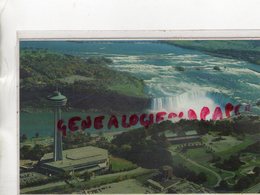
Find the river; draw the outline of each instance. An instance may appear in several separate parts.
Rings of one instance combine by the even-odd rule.
[[[150,107],[146,110],[153,111],[159,111],[163,110],[170,111],[184,111],[192,107],[198,113],[203,106],[207,106],[212,110],[218,105],[223,108],[226,103],[230,102],[234,104],[243,103],[254,105],[260,97],[260,73],[252,70],[260,70],[260,65],[256,65],[245,61],[212,56],[195,50],[186,49],[156,41],[82,41],[78,42],[72,41],[30,41],[21,43],[21,48],[41,48],[53,51],[80,56],[87,59],[89,56],[100,55],[110,58],[114,62],[109,66],[116,70],[126,72],[144,80],[146,86],[145,91],[152,99]],[[21,126],[26,126],[30,123],[27,115],[22,113],[21,120]],[[252,111],[259,114],[259,108],[253,105]],[[177,70],[176,67],[182,67],[184,71]],[[221,71],[213,69],[215,66],[219,67]]]

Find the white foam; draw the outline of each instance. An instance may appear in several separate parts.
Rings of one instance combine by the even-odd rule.
[[[247,82],[248,85],[257,89],[260,89],[260,85],[258,84],[251,83]]]
[[[200,91],[194,90],[189,92],[188,92],[175,96],[161,97],[157,98],[153,98],[151,104],[151,111],[154,112],[165,111],[169,113],[172,112],[179,114],[177,113],[183,112],[184,114],[184,118],[187,118],[188,116],[187,114],[189,109],[192,109],[196,112],[198,119],[201,109],[206,106],[210,109],[210,113],[206,118],[207,120],[212,118],[212,115],[214,111],[217,106],[220,106],[223,111],[226,104],[227,103],[231,100],[222,94],[216,93],[211,93],[204,91]]]

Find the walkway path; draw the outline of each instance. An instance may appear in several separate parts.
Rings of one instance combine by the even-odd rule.
[[[243,193],[259,193],[260,189],[260,183],[257,184],[253,186],[248,189],[244,190]]]
[[[198,167],[207,171],[208,172],[209,172],[214,175],[217,179],[217,181],[215,185],[214,186],[214,187],[219,186],[219,182],[220,183],[222,179],[220,175],[216,172],[212,170],[207,167],[200,164],[186,157],[185,155],[178,153],[180,156],[182,158],[194,165]]]

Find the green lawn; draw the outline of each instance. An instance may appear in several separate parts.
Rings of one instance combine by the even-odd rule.
[[[129,161],[118,157],[110,156],[110,162],[112,166],[112,172],[117,172],[129,170],[136,168],[137,168],[137,165],[136,165]]]
[[[244,140],[238,144],[234,145],[230,147],[226,147],[226,149],[219,152],[217,150],[216,153],[217,154],[223,158],[227,158],[231,155],[233,155],[240,151],[244,149],[248,146],[254,143],[255,141],[248,136],[246,136]],[[221,144],[220,142],[219,144]],[[223,145],[222,147],[224,147]]]
[[[206,148],[204,147],[188,149],[185,153],[181,154],[179,154],[176,152],[174,147],[170,147],[170,150],[175,152],[172,152],[173,156],[173,162],[176,164],[184,165],[185,166],[189,169],[197,173],[198,173],[202,172],[206,174],[207,178],[207,182],[204,184],[209,187],[213,187],[216,185],[220,178],[225,179],[225,178],[229,178],[234,176],[234,173],[233,173],[229,171],[221,170],[211,165],[211,163],[209,162],[212,158],[212,154],[208,152]],[[186,159],[188,158],[189,160]]]
[[[254,137],[253,137],[250,135],[246,135],[244,139],[245,140],[238,140],[236,137],[232,136],[221,136],[222,138],[222,140],[216,141],[213,140],[219,136],[212,135],[206,134],[208,135],[203,136],[203,141],[209,146],[217,153],[214,153],[218,155],[222,158],[229,158],[230,155],[234,155],[235,154],[241,150],[254,143],[255,142]]]
[[[170,147],[169,150],[170,150],[172,154],[173,162],[176,165],[182,165],[187,167],[188,169],[197,173],[204,172],[207,178],[207,182],[204,184],[209,187],[213,187],[218,181],[219,178],[215,175],[219,175],[216,173],[212,173],[215,171],[211,171],[211,168],[205,166],[201,163],[195,162],[197,161],[192,159],[188,160],[183,154],[181,154],[175,151],[175,147]],[[199,147],[198,149],[200,149]]]
[[[204,172],[207,178],[207,180],[205,184],[205,185],[210,187],[214,187],[218,181],[218,177],[215,175],[219,175],[217,173],[215,174],[212,172],[216,172],[212,170],[212,169],[205,166],[200,163],[198,163],[194,160],[190,161],[185,158],[181,155],[179,155],[179,156],[181,160],[182,165],[184,165],[189,169],[197,173]],[[176,159],[176,156],[175,157]]]
[[[222,170],[214,166],[210,161],[212,159],[212,155],[216,155],[224,159],[228,158],[232,155],[236,154],[240,151],[244,149],[248,146],[252,144],[256,141],[254,136],[250,135],[246,135],[244,140],[239,140],[233,136],[222,136],[223,140],[215,141],[213,140],[218,136],[211,135],[207,135],[203,137],[203,142],[214,150],[215,152],[212,153],[207,151],[208,150],[204,147],[187,149],[184,153],[178,153],[176,146],[170,146],[169,150],[172,154],[174,164],[178,164],[186,166],[189,169],[197,173],[201,172],[205,173],[207,177],[207,182],[204,184],[209,187],[214,187],[218,182],[220,178],[228,181],[229,184],[235,184],[236,181],[234,177],[236,175],[241,176],[241,174],[245,174],[259,164],[259,155],[246,153],[241,157],[242,162],[243,161],[247,163],[241,166],[238,170],[234,172],[230,171]]]
[[[203,163],[204,164],[208,164],[207,162],[211,160],[212,158],[212,154],[207,152],[206,148],[202,147],[200,148],[198,148],[188,149],[186,153],[184,154],[189,158],[195,160],[197,162]]]
[[[146,96],[143,91],[144,89],[144,87],[141,81],[139,82],[141,83],[134,82],[136,83],[114,83],[108,87],[110,90],[115,91],[121,94],[130,96],[139,97],[146,97]]]

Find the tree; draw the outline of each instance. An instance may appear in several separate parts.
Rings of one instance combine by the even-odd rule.
[[[204,172],[200,172],[197,176],[197,179],[199,183],[203,183],[208,180],[207,179],[207,178]]]
[[[61,177],[65,180],[70,180],[72,178],[72,174],[68,171],[65,171],[61,173],[60,176]]]
[[[250,176],[247,176],[240,178],[234,187],[235,189],[240,191],[245,189],[249,187],[252,182],[252,178]]]
[[[35,134],[35,138],[38,138],[39,137],[39,133],[37,131]]]
[[[122,153],[126,153],[130,151],[131,151],[132,148],[131,145],[127,144],[125,144],[121,146],[121,149]]]
[[[91,173],[89,171],[85,171],[82,175],[81,178],[85,179],[83,180],[86,181],[90,180],[91,176]]]
[[[256,174],[254,175],[259,175],[260,173],[260,167],[255,167],[253,170],[253,172]]]
[[[31,151],[31,159],[34,160],[40,160],[42,156],[43,156],[45,152],[44,151],[44,147],[42,145],[36,144]]]
[[[24,142],[28,139],[26,134],[22,134],[22,136],[20,138],[20,142]]]
[[[23,159],[30,159],[30,155],[32,148],[30,145],[23,145],[25,146],[21,147],[20,152],[20,158]]]
[[[104,132],[102,130],[98,132],[98,134],[101,138],[102,137],[104,136]]]
[[[218,187],[215,188],[217,192],[227,192],[229,189],[229,187],[226,181],[225,180],[221,180],[221,182],[220,182]]]

